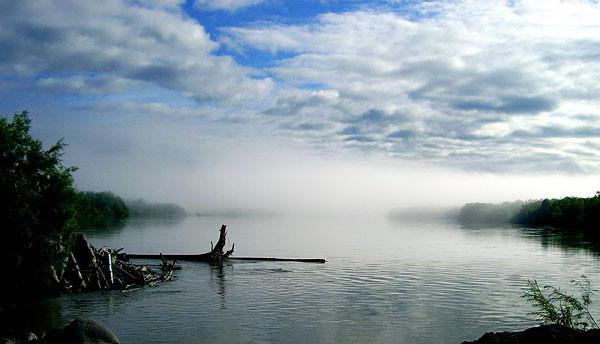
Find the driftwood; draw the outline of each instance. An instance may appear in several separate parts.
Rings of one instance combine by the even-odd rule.
[[[316,258],[282,258],[260,257],[231,257],[234,251],[235,244],[232,245],[231,249],[225,252],[223,251],[226,243],[226,225],[222,225],[219,231],[220,233],[219,238],[215,246],[211,240],[211,251],[203,254],[173,254],[169,255],[157,254],[126,254],[127,258],[150,259],[169,259],[183,261],[189,261],[206,262],[214,264],[221,264],[225,261],[289,261],[311,263],[325,263],[326,259]]]
[[[217,264],[221,264],[225,260],[233,253],[235,245],[232,245],[231,250],[225,252],[223,251],[226,243],[226,225],[222,225],[219,231],[220,233],[218,241],[215,246],[211,241],[211,251],[203,254],[191,255],[163,255],[162,253],[158,255],[152,254],[127,254],[127,258],[156,259],[188,260],[206,262]]]
[[[75,239],[74,247],[67,260],[67,266],[62,276],[58,276],[53,268],[53,279],[61,291],[73,292],[103,290],[126,290],[135,289],[147,286],[153,286],[160,282],[173,279],[173,270],[180,268],[175,261],[170,263],[165,259],[161,268],[161,272],[157,272],[144,265],[135,265],[126,261],[126,255],[119,250],[112,250],[105,247],[97,249],[90,245],[82,235],[78,235]]]
[[[104,290],[130,290],[137,289],[147,286],[154,286],[161,282],[173,279],[175,270],[182,268],[176,263],[181,260],[204,262],[219,265],[226,261],[270,261],[318,263],[326,263],[325,259],[253,257],[231,257],[235,248],[235,244],[232,245],[230,250],[225,251],[227,230],[226,225],[222,225],[219,231],[219,238],[215,245],[211,240],[211,249],[208,253],[190,255],[136,254],[129,254],[121,253],[122,249],[114,250],[104,247],[97,249],[90,245],[81,234],[76,237],[72,251],[66,258],[66,267],[61,274],[51,265],[51,275],[57,290],[69,292]],[[129,258],[154,259],[160,259],[161,263],[150,268],[150,265],[137,265],[129,262]]]

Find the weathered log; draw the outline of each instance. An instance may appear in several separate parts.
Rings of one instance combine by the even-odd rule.
[[[77,236],[75,242],[74,249],[67,258],[67,269],[61,277],[55,276],[58,281],[58,288],[64,291],[85,291],[119,289],[123,289],[156,285],[158,282],[173,279],[173,271],[177,268],[175,260],[170,264],[166,259],[162,273],[155,272],[144,266],[136,266],[125,261],[125,255],[118,250],[112,250],[105,247],[97,249],[87,243],[83,236]]]
[[[133,283],[137,281],[137,278],[135,277],[126,270],[117,264],[115,264],[115,267],[116,269],[122,277],[123,279],[130,283]]]
[[[226,225],[223,224],[220,229],[219,231],[220,233],[218,241],[214,248],[211,252],[215,253],[219,253],[222,254],[226,241]]]
[[[213,246],[213,242],[211,240],[211,252],[200,254],[183,254],[163,255],[162,253],[158,255],[154,254],[126,254],[127,258],[140,259],[168,259],[186,261],[207,262],[217,264],[221,264],[226,260],[251,261],[270,261],[293,262],[318,263],[325,263],[327,260],[320,258],[282,258],[260,257],[229,257],[234,253],[235,244],[233,244],[231,250],[223,252],[226,240],[226,225],[222,225],[220,231],[219,239],[216,245]]]
[[[227,260],[250,261],[272,261],[293,262],[316,263],[325,263],[327,260],[320,258],[282,258],[262,257],[231,257]]]
[[[111,253],[109,252],[107,252],[106,257],[107,265],[107,269],[110,283],[111,287],[114,285],[114,277],[113,273],[112,264]]]
[[[67,272],[64,276],[67,283],[66,288],[74,287],[78,290],[82,290],[86,289],[86,284],[79,267],[76,259],[72,252],[68,257],[68,265]]]
[[[95,274],[98,279],[98,284],[101,290],[102,289],[108,289],[108,282],[106,277],[100,266],[97,265],[98,260],[94,260],[94,268]]]

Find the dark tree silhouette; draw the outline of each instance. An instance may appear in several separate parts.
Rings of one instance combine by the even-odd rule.
[[[30,122],[27,111],[13,115],[12,119],[0,118],[0,261],[4,266],[2,288],[9,292],[23,291],[25,289],[39,289],[47,287],[51,275],[62,268],[71,235],[75,225],[73,219],[74,210],[73,206],[76,195],[71,174],[76,168],[63,166],[61,161],[64,145],[61,140],[44,150],[41,142],[29,136]],[[13,293],[6,293],[2,295],[12,297]]]

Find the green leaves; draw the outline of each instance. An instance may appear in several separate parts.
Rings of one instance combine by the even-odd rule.
[[[129,216],[129,209],[123,200],[118,196],[110,192],[78,192],[75,204],[77,225],[80,229],[92,227],[106,227],[117,221],[125,219]]]
[[[26,111],[12,115],[10,120],[0,117],[0,258],[10,270],[7,275],[12,277],[4,287],[11,289],[33,286],[43,287],[53,264],[60,272],[62,260],[66,252],[68,239],[74,228],[73,215],[73,203],[76,195],[71,174],[75,168],[62,166],[62,158],[64,143],[60,140],[45,150],[40,141],[32,137],[29,132],[31,122]]]
[[[593,293],[589,279],[583,274],[580,279],[571,281],[571,284],[579,289],[581,294],[579,298],[564,292],[559,288],[548,285],[540,288],[536,280],[528,280],[528,287],[522,297],[526,298],[536,309],[535,311],[528,313],[544,324],[551,323],[563,325],[571,328],[586,329],[590,326],[594,328],[599,328],[597,323],[589,311],[589,307],[592,302],[591,298]]]

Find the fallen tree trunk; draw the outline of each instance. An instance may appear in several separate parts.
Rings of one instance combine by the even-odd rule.
[[[231,257],[227,260],[250,261],[272,261],[295,262],[316,263],[325,263],[327,260],[320,258],[283,258],[263,257]]]
[[[196,254],[186,255],[182,254],[178,255],[150,254],[127,254],[127,258],[140,259],[161,259],[161,257],[168,259],[174,259],[180,261],[210,262],[210,256],[207,256],[207,254]],[[286,258],[264,257],[227,257],[226,260],[229,261],[271,261],[294,262],[317,263],[325,263],[327,260],[320,258]]]
[[[294,262],[317,263],[325,263],[327,260],[320,258],[283,258],[261,257],[230,257],[233,253],[235,245],[233,243],[231,250],[224,252],[223,251],[226,241],[226,225],[222,225],[220,231],[219,239],[216,245],[213,246],[211,241],[211,251],[203,254],[127,254],[127,258],[142,259],[173,259],[181,261],[186,261],[207,262],[215,264],[222,264],[225,260],[240,261],[271,261]]]

